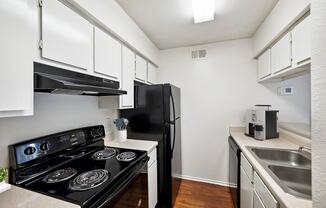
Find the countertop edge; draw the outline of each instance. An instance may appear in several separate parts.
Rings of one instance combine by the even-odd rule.
[[[157,141],[138,140],[132,139],[127,139],[126,141],[122,142],[121,142],[117,140],[113,140],[105,141],[105,145],[107,146],[119,148],[123,148],[139,150],[146,151],[149,153],[151,152],[157,147],[158,143]]]

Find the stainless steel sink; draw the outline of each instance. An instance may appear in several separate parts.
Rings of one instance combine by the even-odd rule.
[[[311,161],[308,157],[303,155],[302,151],[294,150],[271,149],[264,148],[252,148],[251,151],[254,152],[257,157],[267,162],[273,163],[275,162],[281,165],[281,164],[287,166],[300,167],[311,168]]]
[[[269,168],[287,188],[286,187],[288,193],[305,198],[311,198],[311,169],[307,169],[295,168],[281,166],[269,165]]]
[[[303,151],[286,149],[256,148],[258,147],[247,147],[253,154],[253,155],[264,168],[271,176],[281,187],[285,192],[295,196],[304,198],[311,199],[311,157],[309,153]]]

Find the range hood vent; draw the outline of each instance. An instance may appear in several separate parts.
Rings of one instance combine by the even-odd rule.
[[[126,94],[127,91],[119,90],[119,82],[94,76],[88,75],[59,68],[35,62],[34,63],[34,92],[46,93],[59,94],[80,95],[97,96],[110,96]]]

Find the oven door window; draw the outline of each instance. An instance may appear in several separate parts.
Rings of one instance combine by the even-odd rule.
[[[113,205],[109,206],[111,208],[148,208],[148,182],[147,171],[146,173],[143,169],[133,181],[129,187],[120,195]]]

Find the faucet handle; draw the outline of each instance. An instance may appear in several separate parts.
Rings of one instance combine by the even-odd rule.
[[[299,151],[303,151],[305,149],[311,152],[312,150],[312,148],[310,147],[304,146],[300,146],[299,149]]]

